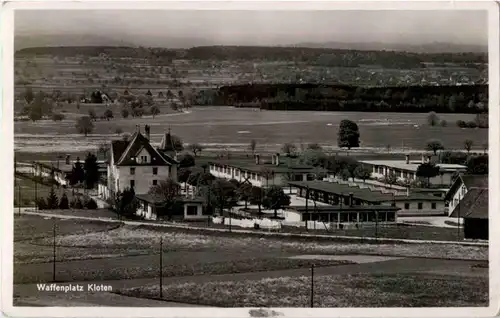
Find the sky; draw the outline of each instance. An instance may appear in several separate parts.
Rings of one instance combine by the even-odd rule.
[[[147,42],[164,41],[171,39],[184,39],[188,44],[197,45],[197,39],[223,45],[286,45],[307,42],[372,42],[418,44],[436,42],[443,42],[460,44],[487,45],[487,11],[436,10],[432,11],[202,11],[187,10],[181,11],[93,10],[52,10],[36,11],[20,10],[15,12],[15,35],[52,35],[85,34],[111,38],[140,45],[151,45]]]

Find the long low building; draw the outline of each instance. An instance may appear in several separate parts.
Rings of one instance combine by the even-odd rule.
[[[411,161],[408,155],[405,160],[361,160],[360,162],[371,171],[371,177],[380,179],[391,173],[396,175],[399,181],[410,180],[416,180],[417,178],[416,174],[418,167],[422,164],[430,161],[430,157],[422,157],[422,159],[418,161]],[[466,171],[467,167],[463,165],[455,164],[447,164],[437,163],[436,165],[439,169],[440,172],[438,176],[434,177],[429,180],[432,185],[451,185],[457,173],[462,173]]]
[[[253,185],[259,187],[265,187],[275,185],[286,186],[289,181],[304,181],[316,179],[318,174],[326,172],[324,169],[306,165],[300,165],[290,160],[285,160],[281,161],[279,155],[273,155],[271,162],[262,160],[258,154],[254,159],[250,158],[221,159],[216,161],[209,162],[209,170],[211,174],[218,178],[231,179],[235,179],[241,182],[249,182]]]
[[[388,224],[397,222],[397,215],[398,207],[377,205],[368,206],[352,205],[347,205],[343,206],[327,206],[295,207],[291,206],[282,213],[286,221],[291,222],[316,221],[330,224],[334,223],[337,224],[337,228],[347,227],[352,224],[366,225],[372,223]]]
[[[289,182],[289,185],[297,189],[297,196],[302,197],[336,206],[344,206],[348,205],[365,206],[375,205],[390,206],[396,206],[399,210],[397,214],[401,216],[422,215],[445,215],[447,210],[445,206],[445,202],[443,198],[419,193],[408,193],[405,195],[397,195],[375,191],[365,188],[361,188],[332,182],[320,181],[307,181],[305,182]]]

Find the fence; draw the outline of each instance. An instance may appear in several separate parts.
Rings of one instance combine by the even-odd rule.
[[[254,228],[257,226],[262,229],[275,230],[281,230],[281,222],[271,220],[266,218],[262,219],[237,219],[225,217],[213,217],[212,220],[213,224],[223,224],[229,226],[236,226],[244,228]]]

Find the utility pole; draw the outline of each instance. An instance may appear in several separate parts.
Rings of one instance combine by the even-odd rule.
[[[19,183],[18,184],[18,211],[20,217],[21,214],[21,187]]]
[[[160,299],[162,299],[163,293],[163,287],[162,289],[163,283],[163,275],[162,268],[163,270],[162,257],[163,250],[162,245],[162,237],[160,237],[160,263],[159,267],[160,281],[160,286],[159,284],[160,292]]]
[[[53,282],[57,281],[56,280],[56,224],[54,221],[53,228]]]
[[[313,308],[314,306],[314,264],[312,264],[311,269],[311,283],[310,300],[310,307]]]
[[[38,203],[37,188],[37,177],[35,174],[35,181],[34,179],[35,187],[35,209],[38,210]]]
[[[309,212],[308,214],[308,209],[309,193],[309,187],[306,187],[306,200],[305,209],[306,214],[310,217]],[[306,232],[308,229],[308,223],[307,219],[305,224]]]

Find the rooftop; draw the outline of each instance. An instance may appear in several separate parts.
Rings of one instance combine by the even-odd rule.
[[[419,166],[421,165],[421,161],[415,162],[417,161],[411,161],[407,164],[405,160],[362,160],[359,162],[371,165],[380,166],[386,166],[392,168],[409,171],[416,172]],[[444,164],[440,163],[435,165],[440,168],[441,171],[452,171],[466,169],[466,166],[462,165],[454,164]]]
[[[367,202],[384,202],[417,200],[426,201],[443,201],[443,199],[435,196],[419,193],[411,193],[408,195],[395,195],[365,188],[354,187],[344,184],[322,181],[302,181],[298,182],[289,182],[290,185],[304,188],[307,187],[314,190],[323,191],[330,193],[348,195],[349,193],[353,193],[354,198],[360,199]]]
[[[306,212],[315,213],[341,212],[373,212],[377,211],[390,212],[392,211],[395,212],[401,209],[400,208],[391,206],[379,205],[371,205],[373,206],[361,205],[347,206],[331,205],[333,206],[309,207],[306,211],[305,207],[297,207],[289,206],[297,211],[302,213]]]
[[[325,171],[324,169],[306,165],[302,165],[295,162],[291,159],[287,158],[280,159],[280,165],[274,165],[261,158],[259,164],[256,163],[255,159],[251,158],[246,159],[244,158],[236,158],[234,159],[222,159],[210,161],[209,164],[225,165],[256,173],[261,173],[264,169],[273,171],[275,173],[303,172],[314,172],[318,170],[321,171]]]
[[[488,214],[489,200],[488,189],[473,188],[467,192],[465,196],[454,210],[450,217],[476,218],[479,219],[488,219]]]
[[[462,175],[455,180],[451,187],[446,194],[445,197],[446,200],[450,200],[455,194],[462,185],[463,183],[468,190],[476,188],[483,189],[488,189],[488,175]]]
[[[163,201],[159,199],[148,193],[144,194],[137,194],[136,197],[137,199],[148,202],[148,203],[157,204],[161,204]],[[182,197],[178,199],[180,202],[189,203],[202,203],[205,201],[204,198],[200,197]]]

